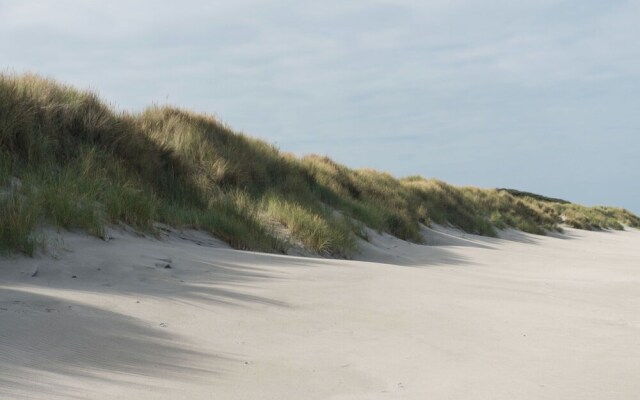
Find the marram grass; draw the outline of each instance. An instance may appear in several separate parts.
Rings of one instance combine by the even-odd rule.
[[[623,225],[640,227],[640,218],[623,209],[606,207],[585,207],[560,200],[513,190],[455,187],[440,181],[417,176],[400,179],[371,169],[350,169],[325,157],[310,155],[300,158],[282,152],[266,142],[235,132],[214,118],[171,107],[151,107],[138,114],[117,112],[107,106],[93,93],[28,74],[24,75],[0,75],[0,252],[22,252],[31,255],[42,242],[37,233],[38,227],[47,225],[69,230],[80,230],[101,237],[109,225],[126,224],[141,232],[155,233],[154,224],[158,222],[180,227],[207,230],[236,248],[283,253],[292,241],[320,254],[348,257],[356,250],[356,236],[365,237],[364,226],[415,242],[423,241],[421,224],[450,224],[468,232],[493,236],[500,229],[510,227],[538,234],[561,229],[562,223],[581,229],[623,229]]]

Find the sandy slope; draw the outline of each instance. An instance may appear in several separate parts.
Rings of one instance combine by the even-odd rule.
[[[508,231],[506,239],[486,239],[441,228],[428,232],[432,246],[416,246],[376,234],[357,258],[376,262],[326,260],[237,252],[194,232],[187,241],[174,235],[160,242],[119,233],[110,243],[67,233],[57,245],[56,257],[0,259],[0,398],[179,399],[631,399],[640,397],[640,231],[595,233],[570,230],[560,238],[532,236]]]

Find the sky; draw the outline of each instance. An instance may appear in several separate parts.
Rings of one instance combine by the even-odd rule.
[[[33,72],[97,92],[117,109],[139,111],[152,104],[170,104],[214,115],[235,129],[276,144],[284,152],[325,154],[351,167],[369,167],[387,171],[399,177],[418,174],[460,185],[516,188],[589,205],[616,205],[640,212],[640,1],[594,0],[463,0],[274,1],[260,0],[176,1],[0,0],[0,69],[5,72]]]

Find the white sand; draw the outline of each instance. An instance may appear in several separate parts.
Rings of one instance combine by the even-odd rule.
[[[419,246],[376,235],[358,258],[375,262],[326,260],[237,252],[213,241],[201,245],[175,237],[160,241],[119,234],[110,242],[65,233],[63,249],[53,257],[0,259],[0,398],[69,399],[599,399],[640,399],[640,231],[594,233],[570,230],[561,239],[507,232],[508,240],[480,238],[440,228],[428,233],[433,246]],[[171,259],[172,269],[164,268],[162,259]]]

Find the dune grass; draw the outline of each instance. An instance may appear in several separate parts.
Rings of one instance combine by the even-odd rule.
[[[0,254],[4,254],[17,251],[28,255],[32,255],[40,241],[35,233],[35,230],[38,219],[38,206],[30,199],[25,199],[21,198],[17,195],[10,195],[0,199]]]
[[[139,231],[154,234],[156,223],[208,231],[236,248],[283,253],[292,241],[320,254],[348,257],[356,250],[356,236],[365,237],[364,226],[414,242],[422,242],[421,224],[449,224],[477,234],[496,235],[497,229],[511,227],[538,234],[560,229],[562,223],[582,229],[622,229],[624,225],[640,227],[640,218],[623,209],[602,207],[588,208],[563,201],[514,190],[463,188],[419,176],[397,179],[386,173],[365,169],[350,169],[325,157],[310,155],[301,158],[280,152],[272,145],[236,132],[214,118],[171,107],[151,107],[138,114],[113,111],[94,94],[33,75],[0,75],[0,252],[21,252],[32,254],[41,242],[36,233],[38,226],[47,225],[69,230],[81,230],[103,238],[108,226],[123,223]]]

